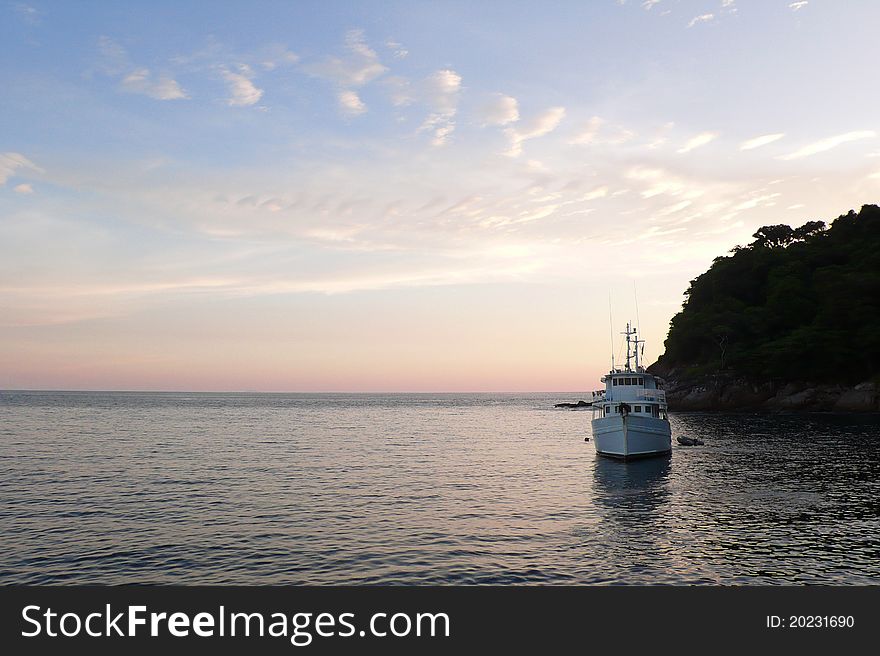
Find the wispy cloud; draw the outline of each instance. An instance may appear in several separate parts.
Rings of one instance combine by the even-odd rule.
[[[363,30],[358,29],[347,32],[345,39],[345,47],[348,55],[342,57],[330,56],[319,61],[305,66],[306,72],[314,76],[329,80],[343,87],[360,87],[370,82],[385,73],[387,69],[379,60],[377,53],[367,45]]]
[[[128,92],[141,94],[159,100],[166,100],[185,99],[190,98],[187,94],[174,79],[166,75],[161,75],[155,79],[149,70],[145,68],[139,68],[128,73],[121,81],[121,88]]]
[[[409,55],[409,51],[400,43],[391,39],[385,41],[385,47],[389,49],[392,53],[395,58],[400,59],[404,59]]]
[[[300,56],[289,50],[284,45],[274,44],[264,48],[258,53],[259,65],[265,70],[270,71],[282,66],[291,66],[297,64],[300,60]]]
[[[606,197],[608,195],[609,189],[607,185],[602,185],[595,188],[583,195],[580,200],[583,201],[588,201]]]
[[[345,38],[346,55],[325,57],[319,61],[304,66],[304,70],[310,75],[330,81],[338,87],[337,98],[343,113],[350,116],[364,113],[367,109],[354,90],[367,84],[386,73],[388,69],[380,62],[378,54],[367,44],[363,30],[355,29],[348,32]],[[359,99],[357,103],[353,102],[355,98]]]
[[[853,141],[874,138],[878,135],[874,130],[863,130],[861,131],[854,131],[822,139],[807,145],[791,153],[777,157],[781,160],[794,160],[799,159],[830,150],[842,144]]]
[[[711,142],[717,138],[719,134],[715,132],[703,132],[691,138],[680,148],[676,152],[680,154],[686,153],[703,146]]]
[[[798,11],[804,7],[809,4],[808,0],[801,0],[791,3],[787,6],[793,11]]]
[[[712,21],[714,18],[714,14],[710,13],[699,15],[691,19],[686,28],[691,28],[698,24]]]
[[[657,131],[652,141],[648,143],[646,147],[651,150],[658,148],[664,144],[669,140],[669,134],[675,126],[674,122],[668,122],[663,125]]]
[[[512,157],[518,157],[522,152],[522,145],[524,141],[544,136],[556,129],[564,117],[566,112],[565,107],[552,107],[537,115],[527,123],[521,124],[515,128],[507,128],[506,133],[510,141],[510,146],[506,154]]]
[[[571,141],[572,144],[581,145],[585,145],[593,143],[601,127],[605,123],[603,119],[597,116],[592,116],[578,132]]]
[[[31,194],[34,192],[32,185],[27,183],[22,183],[17,185],[12,189],[17,193],[26,195]]]
[[[355,116],[363,113],[367,111],[367,107],[362,101],[356,92],[351,90],[341,90],[338,95],[338,100],[340,108],[343,113],[351,116]]]
[[[22,3],[14,3],[12,6],[13,11],[17,14],[22,21],[29,25],[34,26],[40,24],[43,13],[42,11],[32,6]]]
[[[610,129],[602,129],[607,121],[597,116],[593,116],[586,123],[575,135],[569,143],[574,145],[607,144],[615,145],[624,143],[632,139],[637,135],[634,131],[618,126],[614,126]]]
[[[256,104],[263,97],[263,90],[255,86],[252,81],[253,73],[252,69],[248,66],[244,64],[239,64],[237,73],[225,68],[221,69],[221,74],[226,82],[230,95],[227,99],[228,106],[250,106]]]
[[[131,60],[126,49],[116,41],[109,37],[103,36],[98,39],[98,48],[102,59],[100,69],[107,76],[120,78],[119,88],[126,92],[144,95],[157,100],[176,100],[189,98],[188,94],[173,77],[167,74],[154,75],[148,68],[135,65]]]
[[[387,91],[391,103],[396,107],[404,107],[410,105],[416,100],[414,91],[410,82],[407,78],[400,76],[390,76],[383,79],[382,84]]]
[[[483,125],[502,126],[510,124],[518,121],[520,117],[518,109],[518,103],[515,98],[500,93],[496,93],[479,109],[479,114]]]
[[[647,11],[651,10],[655,5],[659,4],[663,0],[643,0],[641,7]]]
[[[432,145],[437,146],[444,145],[455,128],[454,119],[456,115],[462,79],[460,75],[451,69],[443,69],[436,72],[424,82],[425,99],[432,111],[422,124],[419,131],[428,131],[433,134]]]
[[[14,152],[4,152],[0,154],[0,186],[4,185],[18,170],[23,168],[41,172],[42,170],[22,154]]]
[[[739,147],[739,150],[743,151],[755,149],[774,142],[784,137],[786,133],[775,133],[763,135],[749,139],[741,143]]]

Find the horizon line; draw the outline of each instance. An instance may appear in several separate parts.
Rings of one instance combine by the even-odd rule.
[[[422,390],[377,390],[373,391],[361,390],[325,390],[303,391],[267,390],[177,390],[155,389],[38,389],[0,389],[0,394],[7,393],[155,393],[173,394],[178,393],[211,394],[378,394],[577,394],[590,391],[588,390]]]

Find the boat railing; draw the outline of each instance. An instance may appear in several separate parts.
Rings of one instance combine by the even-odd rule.
[[[650,389],[639,390],[636,396],[638,400],[648,401],[662,403],[666,403],[666,394],[664,390]]]

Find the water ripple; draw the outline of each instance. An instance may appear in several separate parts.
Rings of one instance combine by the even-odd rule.
[[[681,584],[880,583],[880,428],[877,417],[720,415],[681,414],[673,417],[674,433],[703,438],[703,448],[675,448],[672,458],[622,463],[596,458],[589,434],[589,413],[552,410],[558,398],[548,395],[341,395],[0,393],[0,583],[427,584]]]

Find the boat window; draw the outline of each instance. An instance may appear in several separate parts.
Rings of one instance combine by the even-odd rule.
[[[638,377],[636,380],[636,384],[640,386],[644,386],[644,378],[642,377]]]
[[[634,412],[639,413],[642,411],[641,406],[636,405],[638,406],[634,406]]]
[[[612,385],[616,386],[620,383],[619,382],[617,378],[614,378],[613,381]]]

